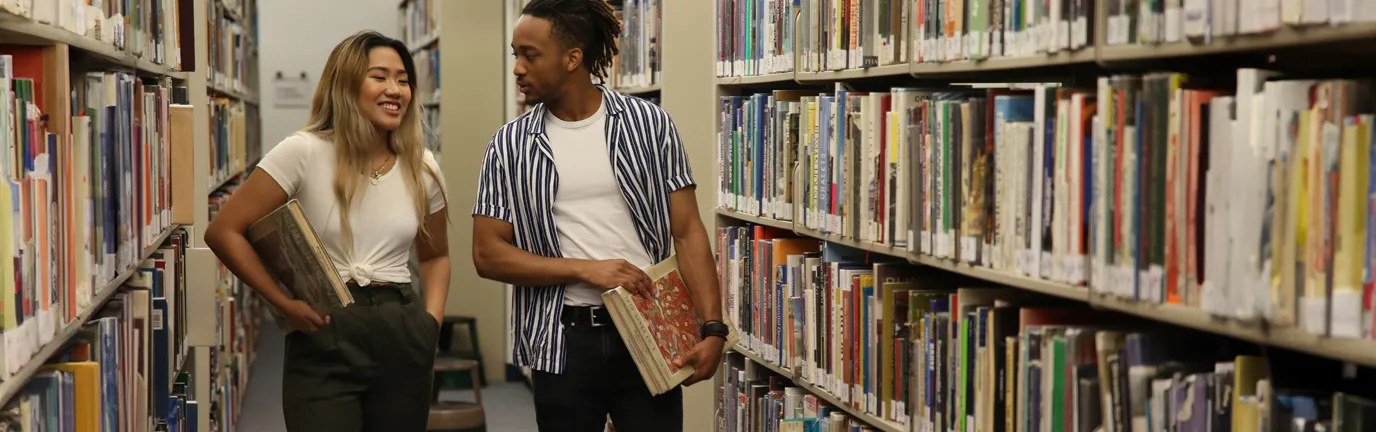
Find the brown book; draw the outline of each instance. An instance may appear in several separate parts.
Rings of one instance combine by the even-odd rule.
[[[323,245],[301,209],[297,200],[292,199],[250,226],[247,235],[248,240],[259,257],[285,294],[289,297],[304,301],[323,317],[334,309],[344,307],[355,302],[351,294],[341,280]],[[270,308],[280,328],[289,329],[288,323],[278,310]]]
[[[169,134],[170,160],[169,168],[171,175],[170,181],[172,192],[173,223],[184,225],[195,225],[194,183],[193,135],[194,117],[192,105],[170,105],[168,109],[170,130]],[[206,191],[207,194],[214,191]]]

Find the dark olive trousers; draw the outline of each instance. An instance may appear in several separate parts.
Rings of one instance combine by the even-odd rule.
[[[349,284],[356,303],[332,312],[330,322],[309,334],[294,330],[287,335],[282,400],[287,430],[294,432],[370,432],[374,431],[421,432],[426,429],[431,391],[432,372],[439,325],[424,309],[423,302],[407,284],[360,287]]]
[[[565,307],[562,315],[565,337],[565,368],[562,374],[532,371],[532,381],[539,432],[603,432],[609,415],[617,432],[682,432],[683,409],[681,387],[657,396],[651,395],[628,350],[604,308],[589,313],[590,308]]]

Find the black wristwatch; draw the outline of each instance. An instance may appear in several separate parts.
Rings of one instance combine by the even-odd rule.
[[[712,336],[718,336],[725,342],[729,333],[729,329],[726,324],[719,321],[708,321],[703,323],[700,329],[700,337],[704,340]]]

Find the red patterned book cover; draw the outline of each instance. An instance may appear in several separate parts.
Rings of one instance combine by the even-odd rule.
[[[653,282],[653,293],[651,298],[636,296],[632,298],[638,310],[645,318],[648,332],[654,339],[663,357],[671,362],[689,354],[698,341],[698,331],[703,323],[697,317],[690,294],[680,272],[675,268]],[[670,365],[670,372],[677,372],[677,368]]]
[[[676,257],[672,256],[645,271],[653,282],[651,294],[648,298],[634,295],[622,288],[617,288],[604,292],[602,297],[616,324],[617,329],[635,360],[652,393],[659,394],[675,387],[694,372],[690,365],[680,369],[673,366],[674,360],[688,355],[699,341],[699,330],[702,323],[696,313],[691,293],[677,265]],[[733,326],[725,347],[733,346],[739,338]]]

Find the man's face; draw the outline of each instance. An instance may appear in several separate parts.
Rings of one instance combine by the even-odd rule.
[[[519,19],[513,31],[511,46],[513,55],[516,60],[513,71],[519,91],[525,95],[527,104],[544,102],[563,85],[566,79],[581,59],[581,52],[577,49],[565,50],[553,36],[550,22],[546,19],[523,15]]]

